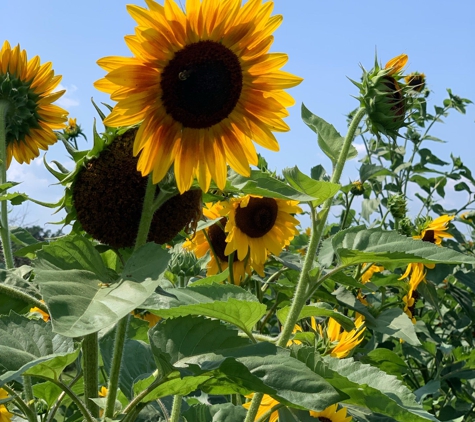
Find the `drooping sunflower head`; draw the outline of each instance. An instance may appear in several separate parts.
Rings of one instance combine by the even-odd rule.
[[[84,230],[97,240],[115,248],[130,247],[134,245],[140,220],[147,181],[136,169],[137,159],[132,153],[133,142],[138,128],[132,128],[119,135],[100,152],[97,157],[91,159],[81,167],[75,176],[72,186],[72,202],[79,222]],[[201,190],[191,190],[179,195],[174,196],[167,201],[155,212],[151,225],[148,240],[161,244],[169,242],[184,228],[188,227],[193,222],[198,221],[201,216]]]
[[[64,90],[53,92],[62,79],[60,75],[54,75],[51,62],[40,64],[40,59],[37,55],[28,61],[26,51],[21,49],[18,45],[12,49],[9,43],[5,41],[0,51],[0,101],[6,109],[6,128],[7,166],[9,166],[13,157],[21,164],[25,163],[29,164],[31,160],[39,156],[39,149],[46,150],[58,140],[53,130],[64,128],[68,112],[53,103],[64,94]]]
[[[251,0],[241,7],[241,0],[205,1],[188,0],[182,11],[173,0],[165,1],[164,7],[152,0],[146,0],[148,9],[130,5],[128,11],[138,24],[134,35],[125,37],[134,57],[105,57],[97,63],[109,73],[95,84],[96,88],[109,94],[117,104],[104,123],[111,127],[123,126],[143,122],[134,143],[134,154],[141,152],[137,168],[145,175],[153,173],[153,182],[159,182],[173,163],[179,191],[183,192],[189,188],[196,176],[203,191],[207,191],[212,179],[221,190],[225,187],[228,164],[241,175],[249,175],[249,164],[257,165],[258,159],[253,142],[277,152],[279,147],[273,132],[287,131],[289,126],[281,119],[288,115],[286,108],[295,102],[284,90],[300,83],[302,79],[279,69],[287,62],[287,54],[269,52],[273,39],[272,32],[281,24],[282,16],[272,16],[273,1]]]
[[[407,85],[417,92],[421,92],[425,89],[426,78],[424,73],[421,73],[415,72],[410,74],[405,77],[405,81]]]
[[[392,137],[397,136],[399,129],[403,127],[406,115],[406,111],[410,108],[410,102],[408,96],[408,87],[400,82],[403,77],[402,73],[403,69],[407,62],[408,56],[404,54],[394,58],[387,62],[384,68],[379,65],[376,58],[373,70],[367,71],[363,69],[363,74],[361,83],[352,81],[360,90],[360,94],[359,98],[361,106],[366,109],[368,128],[374,133],[382,133]]]
[[[246,195],[246,196],[232,199],[223,205],[222,215],[226,215],[228,219],[225,229],[227,235],[226,255],[236,251],[238,259],[243,260],[249,254],[252,263],[259,264],[264,264],[269,253],[279,255],[284,247],[290,244],[290,242],[298,232],[299,221],[292,215],[302,212],[297,201],[261,197]]]

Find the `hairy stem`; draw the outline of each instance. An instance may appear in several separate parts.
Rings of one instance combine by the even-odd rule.
[[[179,422],[180,418],[181,409],[182,401],[182,396],[180,395],[175,395],[173,401],[173,403],[170,417],[169,421],[172,422]]]
[[[85,405],[94,417],[99,417],[99,406],[93,401],[89,399],[98,398],[98,382],[99,384],[98,375],[98,337],[97,332],[85,336],[82,344],[82,348],[84,363],[83,369],[84,375],[84,385]]]

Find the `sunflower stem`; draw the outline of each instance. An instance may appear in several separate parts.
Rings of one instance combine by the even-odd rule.
[[[98,361],[98,335],[97,332],[85,336],[82,344],[82,348],[84,363],[84,399],[87,408],[94,417],[99,417],[99,407],[92,399],[98,397],[98,386],[99,382],[98,377],[98,370],[99,366]]]
[[[154,200],[155,198],[156,186],[153,182],[152,175],[149,175],[144,198],[142,213],[138,230],[134,251],[136,251],[147,242],[149,232],[154,213],[153,206]]]
[[[116,333],[112,360],[109,380],[108,385],[108,391],[104,416],[111,418],[113,417],[118,388],[121,365],[127,330],[129,314],[118,322],[116,329]]]
[[[2,200],[0,207],[0,233],[3,251],[5,266],[8,269],[14,268],[14,263],[11,245],[11,239],[9,230],[8,217],[7,200]],[[0,100],[0,186],[7,182],[7,156],[6,133],[6,115],[10,104],[5,100]]]
[[[13,397],[13,400],[18,407],[19,407],[26,417],[26,419],[30,422],[35,422],[37,421],[36,412],[33,412],[31,408],[21,399],[21,397],[16,394],[15,390],[14,390],[7,385],[6,384],[1,387],[6,391],[7,391],[8,395]]]
[[[181,409],[182,401],[182,396],[180,395],[175,395],[173,401],[173,403],[170,417],[169,422],[179,422],[180,418]]]
[[[312,227],[312,231],[306,255],[295,293],[289,313],[283,327],[277,346],[281,347],[285,347],[291,337],[293,329],[299,317],[301,311],[306,302],[310,281],[309,273],[312,268],[316,254],[332,203],[332,198],[329,198],[324,204],[318,219],[315,208],[310,204]],[[356,113],[351,122],[331,178],[331,183],[339,183],[340,178],[352,143],[357,129],[361,120],[365,114],[365,108],[360,108]],[[256,393],[253,398],[245,420],[245,422],[254,422],[257,413],[263,396],[263,393]]]
[[[32,386],[31,377],[26,375],[22,375],[23,387],[23,392],[25,399],[26,404],[31,411],[35,414],[36,412],[35,408],[33,390]]]

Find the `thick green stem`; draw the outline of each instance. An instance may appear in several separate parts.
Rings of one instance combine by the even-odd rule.
[[[23,386],[23,390],[25,401],[27,405],[33,413],[36,413],[34,401],[34,397],[33,392],[31,378],[32,377],[24,375],[22,376]]]
[[[170,417],[169,422],[179,422],[181,410],[182,400],[182,396],[180,395],[175,395],[173,401],[173,403]]]
[[[126,337],[129,315],[128,315],[119,321],[116,328],[116,332],[111,366],[106,404],[105,413],[105,417],[112,418],[114,413],[116,397],[119,386],[119,378],[123,353]]]
[[[309,272],[312,268],[316,254],[330,210],[332,203],[332,198],[330,198],[323,204],[323,209],[319,215],[319,221],[317,221],[315,208],[310,205],[312,222],[312,232],[303,266],[289,313],[283,327],[277,346],[286,347],[298,318],[306,300],[310,282]],[[331,180],[332,183],[339,183],[347,157],[357,129],[361,120],[365,114],[365,109],[361,108],[356,113],[350,125],[346,136],[337,162],[335,166]],[[253,422],[259,408],[263,395],[262,393],[256,393],[254,396],[246,417],[245,422]]]
[[[84,388],[84,393],[86,406],[90,412],[95,418],[99,417],[99,406],[92,400],[90,400],[98,397],[98,386],[99,382],[98,375],[98,337],[97,333],[92,333],[84,337],[82,345],[83,358]]]
[[[18,299],[22,301],[35,306],[47,313],[49,313],[49,311],[45,304],[39,300],[25,293],[10,286],[4,284],[0,284],[0,296],[6,295],[12,298]]]
[[[8,212],[7,205],[8,203],[5,199],[0,202],[0,235],[2,244],[5,263],[5,267],[8,269],[14,268],[14,264],[11,243],[8,220]],[[4,100],[0,100],[0,186],[7,182],[7,160],[6,137],[6,115],[10,104]]]
[[[143,208],[140,222],[137,236],[135,246],[135,251],[142,246],[147,242],[148,235],[153,217],[154,212],[153,207],[153,203],[155,198],[156,186],[152,180],[151,174],[148,178],[148,181],[144,198]]]

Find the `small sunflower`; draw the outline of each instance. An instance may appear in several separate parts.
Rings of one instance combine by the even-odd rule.
[[[406,84],[411,87],[414,91],[419,92],[423,90],[425,86],[425,82],[426,78],[424,73],[419,73],[415,72],[406,76],[405,79]]]
[[[264,264],[269,253],[279,255],[284,247],[290,244],[290,242],[298,232],[297,228],[299,221],[290,214],[302,213],[301,208],[297,206],[298,202],[294,201],[246,195],[246,196],[232,199],[223,205],[222,215],[227,216],[228,220],[225,227],[227,244],[225,252],[226,256],[235,251],[239,260],[244,260],[249,253],[252,264]]]
[[[378,273],[384,271],[384,267],[372,264],[361,276],[361,282],[364,284],[370,281],[370,280],[375,273]],[[365,267],[368,264],[364,264]]]
[[[326,331],[326,336],[332,344],[330,354],[332,357],[343,358],[347,357],[354,348],[363,341],[365,328],[364,323],[364,319],[362,315],[359,315],[355,321],[355,329],[348,332],[344,330],[338,322],[334,318],[329,318]],[[324,335],[321,328],[319,325],[319,330],[322,336]]]
[[[440,246],[443,238],[454,238],[451,234],[447,233],[448,225],[450,221],[454,219],[454,216],[442,215],[435,219],[426,223],[419,235],[413,236],[414,239],[420,239]]]
[[[102,386],[98,393],[99,397],[106,397],[108,393],[108,391],[107,387],[103,386]]]
[[[194,252],[197,258],[201,258],[210,252],[210,260],[207,266],[207,275],[215,275],[228,268],[228,256],[225,252],[227,246],[224,228],[227,222],[226,218],[220,216],[224,205],[220,202],[214,204],[208,203],[203,210],[203,215],[212,220],[220,218],[218,222],[196,233],[193,239],[188,239],[183,245],[184,249]],[[261,275],[264,276],[264,270],[263,265],[253,263],[251,268],[251,261],[246,257],[241,261],[234,252],[233,269],[233,273],[234,283],[239,285],[244,281],[246,274],[251,275],[252,273],[252,268]]]
[[[279,404],[279,402],[268,395],[264,394],[259,408],[257,412],[255,420],[257,420],[261,417],[267,412],[269,411],[275,406]],[[278,411],[274,411],[267,420],[270,422],[277,422],[279,417]],[[251,400],[243,404],[243,408],[249,409],[251,404]],[[253,394],[245,397],[252,399],[255,393],[251,393]]]
[[[65,90],[53,92],[60,82],[62,77],[54,74],[51,61],[40,65],[40,57],[36,56],[27,61],[27,52],[18,45],[12,49],[9,43],[5,41],[0,51],[0,100],[9,104],[6,115],[6,135],[7,167],[9,167],[13,156],[20,164],[25,163],[29,164],[31,160],[39,156],[39,149],[46,150],[58,140],[54,130],[65,128],[67,111],[52,103],[57,100],[64,94]]]
[[[162,318],[150,312],[143,310],[136,309],[130,313],[136,318],[141,319],[148,322],[149,324],[149,328],[151,328],[155,326]]]
[[[12,418],[14,415],[8,411],[7,407],[1,403],[0,408],[0,422],[10,422]],[[8,394],[4,389],[0,388],[0,400],[2,400],[8,398]]]
[[[140,154],[138,169],[144,176],[153,173],[154,184],[161,181],[173,162],[179,192],[188,190],[196,176],[203,191],[207,191],[212,178],[220,189],[224,188],[227,175],[227,163],[240,174],[248,176],[250,172],[249,164],[257,165],[258,159],[253,141],[275,152],[279,147],[273,132],[286,132],[290,127],[281,119],[288,115],[286,108],[294,104],[294,100],[283,90],[300,84],[302,79],[279,69],[289,60],[285,53],[268,53],[273,41],[272,32],[282,23],[282,15],[271,16],[274,1],[251,0],[241,7],[241,0],[207,1],[188,0],[183,12],[173,0],[167,0],[163,7],[152,0],[146,0],[149,10],[129,4],[128,11],[138,24],[134,34],[126,37],[126,42],[135,57],[106,57],[97,62],[108,74],[94,84],[96,88],[109,94],[117,104],[104,122],[109,127],[123,126],[143,122],[134,145],[134,155]]]
[[[50,315],[46,312],[37,307],[32,307],[34,308],[30,308],[30,313],[37,313],[41,315],[43,320],[47,323],[50,319]],[[44,301],[42,300],[40,301],[44,303]]]
[[[317,419],[321,422],[348,422],[352,421],[352,417],[347,415],[347,410],[344,406],[338,411],[338,403],[330,406],[323,411],[319,412],[314,411],[310,411],[310,416],[311,416]]]

